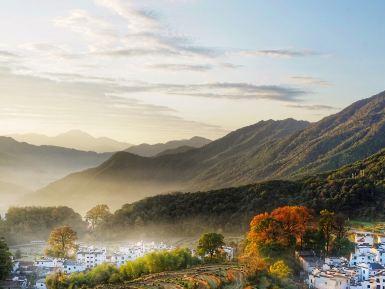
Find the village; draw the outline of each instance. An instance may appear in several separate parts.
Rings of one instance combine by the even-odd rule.
[[[322,261],[308,253],[303,253],[298,256],[303,269],[307,275],[306,282],[309,288],[320,289],[385,289],[385,235],[368,232],[361,232],[357,231],[352,233],[354,238],[355,248],[353,253],[351,253],[349,259],[342,257],[327,257]]]
[[[46,257],[41,257],[42,250],[46,244],[41,241],[34,241],[29,244],[22,246],[24,251],[30,256],[34,256],[34,260],[20,260],[14,259],[13,264],[13,270],[9,279],[0,283],[0,288],[5,289],[47,289],[46,282],[46,277],[53,273],[61,272],[65,274],[71,274],[89,271],[99,265],[104,264],[111,264],[118,268],[127,262],[135,260],[148,254],[153,252],[168,251],[175,249],[175,246],[163,243],[139,241],[140,242],[128,242],[119,246],[97,246],[80,244],[74,258],[70,259]],[[223,245],[222,251],[226,254],[226,258],[231,261],[234,257],[234,248]],[[191,249],[192,254],[195,254],[195,250]]]

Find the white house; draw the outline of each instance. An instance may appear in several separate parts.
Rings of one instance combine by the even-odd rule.
[[[67,274],[69,274],[81,272],[85,271],[87,269],[85,265],[86,264],[75,262],[76,261],[66,260],[63,264],[63,272]]]
[[[355,234],[355,238],[354,242],[358,245],[363,244],[368,244],[369,246],[373,246],[374,242],[374,234],[369,232],[356,232]]]
[[[325,289],[349,289],[350,282],[350,278],[348,275],[341,272],[330,270],[332,271],[325,271],[317,269],[314,269],[310,275],[309,273],[309,279],[308,284],[310,288]]]
[[[234,258],[235,253],[235,249],[229,246],[223,246],[222,249],[225,254],[226,254],[226,258],[230,261],[232,261]]]
[[[106,262],[107,258],[107,252],[106,248],[95,248],[91,246],[92,247],[88,247],[82,248],[77,252],[76,257],[76,261],[83,264],[88,268],[92,268],[96,266]]]
[[[363,232],[357,232],[355,236],[356,245],[355,252],[351,254],[349,262],[343,258],[326,258],[322,266],[315,267],[309,274],[307,282],[310,288],[321,289],[385,289],[385,270],[384,266],[385,256],[385,245],[378,236],[371,233]],[[375,239],[377,242],[373,243]]]
[[[35,267],[44,268],[51,268],[51,269],[55,268],[59,268],[63,266],[63,260],[54,258],[43,258],[35,261],[34,264]]]

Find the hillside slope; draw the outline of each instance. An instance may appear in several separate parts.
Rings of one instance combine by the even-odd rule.
[[[121,233],[137,235],[141,234],[149,236],[195,236],[209,230],[218,230],[229,234],[246,232],[250,221],[254,215],[275,209],[280,206],[289,205],[304,205],[312,209],[317,213],[323,209],[327,209],[342,213],[353,219],[384,220],[385,216],[384,208],[385,204],[385,150],[366,159],[330,172],[307,177],[294,181],[270,181],[238,187],[195,193],[176,193],[152,197],[130,204],[123,205],[121,209],[116,211],[111,220],[99,229],[104,233],[108,230],[110,235],[119,238]]]
[[[192,176],[208,171],[220,162],[234,163],[238,160],[245,159],[257,149],[278,141],[307,126],[307,122],[296,121],[292,119],[281,121],[263,121],[251,126],[235,131],[220,139],[212,142],[204,147],[177,154],[165,155],[153,158],[147,158],[124,152],[117,153],[99,167],[70,175],[63,179],[53,183],[32,195],[26,200],[35,204],[51,205],[57,203],[66,204],[82,211],[86,210],[93,204],[103,202],[118,208],[122,203],[135,201],[145,197],[165,192],[175,191],[186,187],[186,184],[192,182]],[[228,165],[227,170],[233,169],[233,165]]]
[[[186,146],[194,148],[199,148],[209,144],[211,140],[201,137],[195,136],[190,139],[182,140],[175,140],[164,143],[152,144],[142,144],[130,147],[124,151],[141,156],[148,157],[153,157],[158,155],[165,151],[172,150],[182,147]]]

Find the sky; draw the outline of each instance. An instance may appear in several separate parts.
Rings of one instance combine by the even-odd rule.
[[[80,129],[97,136],[106,136],[135,144],[144,142],[153,143],[192,137],[196,135],[216,139],[235,129],[263,120],[293,118],[301,120],[315,121],[337,112],[353,102],[385,90],[385,81],[382,70],[385,65],[385,32],[385,1],[331,0],[316,1],[302,0],[65,0],[2,0],[0,4],[0,107],[1,135],[32,132],[53,135],[73,129]]]

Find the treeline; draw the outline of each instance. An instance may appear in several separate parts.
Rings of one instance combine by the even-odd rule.
[[[107,264],[102,264],[87,272],[83,273],[75,273],[70,275],[66,275],[60,272],[48,276],[46,280],[47,287],[50,289],[79,288],[91,288],[97,285],[108,284],[115,284],[133,280],[148,274],[185,269],[198,264],[200,262],[198,258],[192,256],[188,249],[177,249],[170,251],[154,252],[133,261],[129,261],[125,264],[118,268],[115,266]]]
[[[9,244],[19,244],[24,242],[28,242],[32,240],[46,240],[53,229],[60,226],[67,225],[71,226],[80,235],[84,234],[87,229],[87,223],[83,220],[81,215],[77,213],[72,209],[67,207],[11,207],[7,212],[4,219],[0,219],[0,237],[4,237]]]

